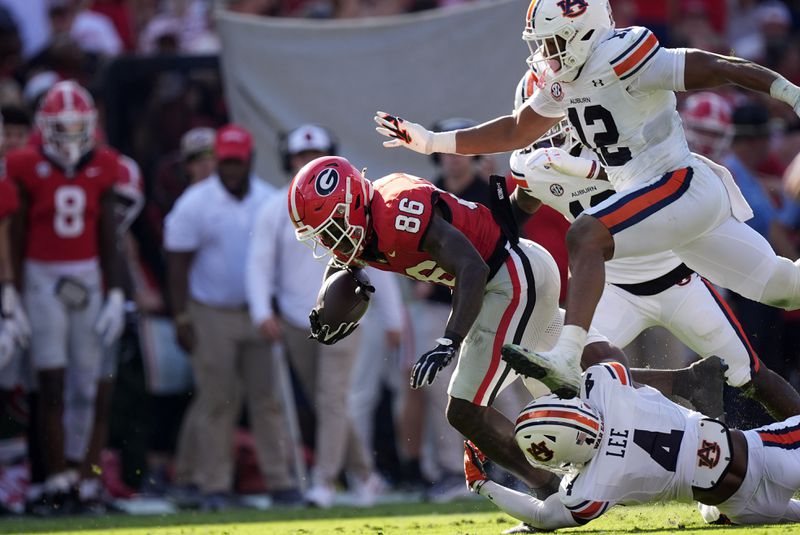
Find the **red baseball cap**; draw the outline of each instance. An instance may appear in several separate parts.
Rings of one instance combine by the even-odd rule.
[[[230,159],[247,160],[252,156],[252,137],[250,133],[242,127],[232,124],[219,129],[216,135],[215,146],[215,153],[219,161],[220,160]]]

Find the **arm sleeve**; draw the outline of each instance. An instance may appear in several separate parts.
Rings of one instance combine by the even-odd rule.
[[[553,99],[548,94],[550,84],[548,84],[544,90],[537,91],[533,96],[526,101],[526,104],[530,106],[533,110],[540,115],[553,118],[558,117],[563,117],[565,114],[561,106]]]
[[[685,77],[684,79],[686,49],[681,48],[673,49],[659,48],[644,66],[629,86],[629,90],[651,91],[656,90],[685,91]]]
[[[373,283],[376,288],[376,292],[373,296],[374,304],[381,319],[381,324],[386,331],[399,331],[403,329],[404,325],[404,306],[397,276],[391,273],[382,271],[375,269],[369,269],[368,274]]]
[[[273,202],[267,201],[262,207],[256,219],[251,239],[246,263],[245,276],[245,285],[249,310],[252,322],[256,325],[275,314],[270,303],[273,295],[277,231],[281,224],[278,216],[284,213],[275,206]]]
[[[164,226],[164,249],[169,252],[185,252],[196,251],[200,245],[200,230],[198,213],[199,203],[194,201],[202,200],[195,195],[193,190],[189,190],[181,196],[165,219]]]
[[[492,481],[487,481],[481,488],[479,493],[486,497],[507,514],[538,529],[547,530],[576,526],[581,525],[574,519],[572,514],[561,501],[558,494],[554,494],[543,501],[531,496],[502,486]]]

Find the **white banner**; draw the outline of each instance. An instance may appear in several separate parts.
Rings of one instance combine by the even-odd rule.
[[[527,47],[521,39],[528,0],[497,0],[400,16],[373,19],[321,20],[266,18],[219,11],[217,22],[222,41],[222,66],[227,100],[233,120],[252,130],[256,140],[258,174],[276,185],[287,181],[278,156],[278,134],[305,123],[318,123],[331,129],[339,139],[339,153],[349,159],[356,167],[368,167],[371,180],[397,170],[428,177],[433,175],[430,158],[402,149],[383,149],[382,138],[374,131],[373,114],[380,109],[428,126],[446,117],[468,117],[482,122],[512,111],[514,87],[526,68]],[[506,169],[507,159],[500,159],[501,172]]]

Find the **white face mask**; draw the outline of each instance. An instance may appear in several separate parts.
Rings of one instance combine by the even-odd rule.
[[[69,120],[58,118],[50,120],[44,124],[45,145],[48,155],[54,158],[66,166],[71,167],[75,166],[85,154],[91,150],[94,140],[94,134],[93,121],[91,117],[80,116]]]

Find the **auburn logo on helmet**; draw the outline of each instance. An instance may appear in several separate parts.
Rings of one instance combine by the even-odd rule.
[[[331,168],[327,168],[318,175],[315,184],[315,188],[317,193],[322,196],[328,196],[334,191],[338,184],[339,180],[339,176],[337,171]]]
[[[530,453],[533,458],[540,462],[545,463],[549,461],[553,458],[554,454],[552,450],[548,448],[544,441],[542,441],[537,444],[533,444],[528,448],[528,452]]]
[[[588,2],[585,0],[560,0],[557,4],[562,10],[563,17],[573,18],[582,15],[586,10],[588,6]]]

